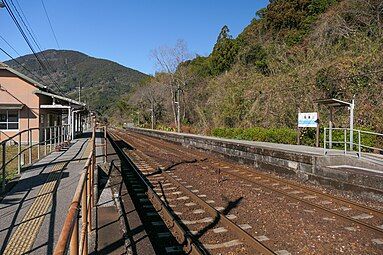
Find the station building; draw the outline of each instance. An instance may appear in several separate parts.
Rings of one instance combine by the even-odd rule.
[[[57,94],[52,91],[46,86],[0,62],[0,141],[4,140],[13,135],[21,131],[33,128],[40,128],[67,125],[72,138],[82,131],[90,118],[85,104]],[[32,132],[32,142],[43,141],[42,132]],[[27,134],[22,136],[22,142],[27,142],[28,138]]]

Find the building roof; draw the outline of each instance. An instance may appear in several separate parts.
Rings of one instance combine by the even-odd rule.
[[[350,106],[351,104],[351,103],[340,100],[333,98],[329,98],[327,99],[321,99],[314,101],[315,103],[320,104],[321,104],[333,107],[339,107]]]
[[[41,89],[47,90],[48,88],[47,86],[43,85],[42,84],[27,76],[19,72],[5,64],[1,62],[0,63],[0,70],[6,70],[14,74],[24,80],[36,87],[40,88]]]
[[[75,100],[61,96],[51,93],[45,91],[38,90],[34,91],[35,94],[39,94],[51,97],[59,100],[66,101],[66,102],[80,106],[86,106],[86,104],[81,102],[79,102]]]
[[[85,104],[77,101],[63,96],[58,95],[50,91],[48,87],[21,73],[12,68],[11,68],[7,65],[1,62],[0,63],[0,70],[6,70],[14,74],[37,88],[39,88],[33,93],[43,95],[51,97],[60,100],[68,102],[68,103],[83,107],[87,105]]]

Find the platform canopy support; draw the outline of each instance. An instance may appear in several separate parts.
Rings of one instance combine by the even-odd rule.
[[[329,147],[331,150],[332,146],[332,128],[334,127],[333,118],[334,108],[345,107],[347,107],[350,112],[349,117],[349,123],[350,135],[349,142],[350,150],[353,150],[353,140],[354,120],[354,116],[355,102],[354,97],[350,102],[346,102],[338,99],[332,98],[328,98],[330,99],[320,99],[315,101],[319,108],[319,105],[324,105],[328,107],[329,109]],[[319,137],[319,129],[318,127],[316,136]]]

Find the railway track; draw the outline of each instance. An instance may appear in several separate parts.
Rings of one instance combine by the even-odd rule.
[[[212,161],[205,161],[204,163],[226,174],[249,182],[271,191],[287,197],[293,200],[298,201],[325,212],[348,222],[356,224],[376,233],[380,238],[383,234],[383,212],[376,209],[359,204],[342,198],[327,194],[317,190],[266,174],[249,170],[242,166],[235,165],[221,160],[216,160]],[[207,156],[202,153],[191,152],[185,148],[179,150],[175,145],[164,142],[160,143],[157,139],[146,136],[140,135],[130,132],[129,135],[137,140],[136,142],[146,143],[143,146],[149,146],[158,151],[162,150],[166,148],[167,152],[175,157],[186,156],[190,158],[203,158]]]
[[[159,213],[168,227],[182,246],[185,253],[192,254],[280,254],[273,251],[245,231],[247,225],[238,225],[231,220],[229,212],[235,202],[229,205],[225,208],[216,208],[211,205],[211,202],[206,195],[198,194],[196,190],[192,190],[171,172],[167,171],[171,166],[166,167],[148,157],[139,150],[129,150],[119,148],[120,152],[125,155],[126,160],[130,162],[141,182],[145,187],[146,193],[150,201],[154,206],[156,213]],[[111,140],[124,140],[120,135],[113,131],[110,135]],[[177,164],[186,164],[189,162],[185,161]],[[152,213],[148,211],[148,217]]]

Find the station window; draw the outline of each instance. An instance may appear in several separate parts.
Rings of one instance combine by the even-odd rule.
[[[19,111],[17,110],[10,110],[0,109],[0,130],[18,130],[19,128]]]

